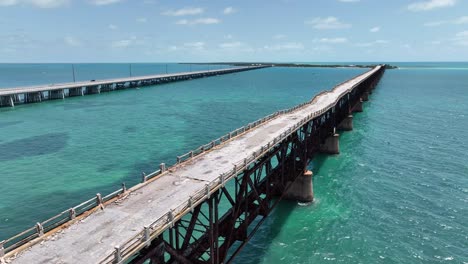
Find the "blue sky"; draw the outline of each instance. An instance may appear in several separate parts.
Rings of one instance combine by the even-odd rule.
[[[468,61],[468,0],[299,0],[210,0],[48,0],[0,0],[0,62],[169,62],[192,61],[292,61],[299,62],[334,61]]]

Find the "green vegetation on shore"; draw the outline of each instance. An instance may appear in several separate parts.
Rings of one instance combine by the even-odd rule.
[[[379,64],[360,65],[354,64],[314,64],[292,63],[277,63],[255,62],[213,62],[211,63],[181,63],[184,64],[193,64],[210,65],[214,64],[221,65],[246,66],[256,66],[265,65],[279,67],[299,67],[322,68],[373,68]],[[396,69],[399,67],[385,64],[386,69]]]

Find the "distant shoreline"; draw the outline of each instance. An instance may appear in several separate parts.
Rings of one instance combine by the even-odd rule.
[[[214,65],[212,64],[221,65],[246,66],[254,66],[267,65],[277,67],[289,67],[312,68],[372,68],[378,65],[376,64],[363,65],[353,64],[320,64],[286,63],[277,63],[255,62],[211,62],[209,63],[178,63],[180,64],[184,64],[207,65]],[[386,64],[386,69],[396,69],[399,67]]]

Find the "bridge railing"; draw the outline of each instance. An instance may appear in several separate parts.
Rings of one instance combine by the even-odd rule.
[[[195,207],[209,198],[212,193],[223,187],[227,182],[240,173],[247,167],[273,148],[312,119],[318,117],[336,105],[341,98],[361,82],[344,91],[337,96],[336,100],[325,108],[310,114],[281,134],[256,151],[250,156],[239,162],[233,165],[233,169],[227,173],[222,174],[217,178],[211,182],[205,185],[205,189],[200,190],[193,195],[188,199],[169,211],[150,225],[145,227],[140,233],[123,243],[121,247],[117,246],[112,254],[110,254],[99,263],[118,263],[122,260],[130,257],[145,247],[154,239],[167,229],[173,226],[174,224]],[[313,102],[320,96],[330,92],[324,91],[315,96],[312,100],[301,104],[289,109],[276,112],[271,115],[253,122],[253,127],[257,126],[281,114],[289,113],[299,109]],[[178,162],[183,162],[182,157],[188,157],[190,152],[178,157]],[[245,127],[249,127],[249,124],[234,131],[245,131]],[[208,144],[201,146],[202,150],[207,145],[211,146],[216,140]],[[339,86],[347,82],[343,82],[333,88],[332,91]]]
[[[335,102],[320,110],[312,113],[271,141],[264,145],[247,158],[235,164],[232,170],[228,173],[222,174],[216,179],[205,186],[205,189],[197,192],[187,201],[174,208],[145,228],[135,236],[124,243],[120,248],[116,247],[115,252],[101,261],[101,263],[113,263],[122,258],[130,256],[137,250],[143,247],[188,212],[201,203],[214,192],[223,186],[228,181],[237,175],[245,168],[254,162],[279,143],[293,133],[300,127],[311,120],[321,115],[327,111],[337,103],[339,99],[359,84],[359,83],[341,93],[337,98]],[[76,206],[62,212],[12,237],[0,242],[0,259],[7,253],[27,244],[33,240],[42,236],[46,233],[86,213],[91,213],[93,209],[102,208],[105,203],[117,198],[128,191],[124,183],[122,187],[111,193],[103,197],[99,194],[92,198]],[[161,168],[148,175],[142,174],[142,183],[131,188],[130,191],[138,189],[145,185],[147,181],[156,177],[205,152],[210,150],[214,147],[222,144],[227,141],[263,124],[275,118],[280,115],[291,113],[305,106],[315,102],[319,97],[330,91],[323,91],[314,96],[311,100],[288,109],[278,111],[274,113],[235,130],[196,149],[177,157],[177,162],[171,166],[167,168],[161,164]],[[341,85],[350,81],[346,81],[335,86],[332,91]],[[367,73],[367,72],[352,79],[353,80]],[[176,216],[174,212],[178,212]]]
[[[220,175],[216,179],[205,185],[205,188],[197,192],[188,199],[172,209],[148,226],[147,226],[135,236],[123,243],[121,247],[116,247],[114,253],[109,255],[104,259],[99,263],[119,263],[119,260],[125,259],[131,256],[140,250],[167,229],[171,227],[186,214],[194,209],[198,205],[208,199],[215,192],[226,184],[230,180],[235,177],[251,164],[260,158],[264,156],[265,153],[269,151],[293,133],[299,128],[308,122],[313,118],[320,115],[324,111],[317,111],[304,118],[286,131],[258,149],[251,155],[246,158],[242,161],[237,162],[229,172]]]

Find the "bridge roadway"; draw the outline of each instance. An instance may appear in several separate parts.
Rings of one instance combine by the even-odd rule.
[[[15,259],[9,259],[14,263],[20,264],[43,263],[97,263],[109,256],[115,256],[115,246],[122,246],[125,242],[141,233],[145,226],[149,226],[157,219],[166,218],[168,211],[172,211],[176,219],[182,211],[181,205],[186,204],[196,192],[204,192],[208,183],[217,182],[221,174],[232,171],[234,164],[240,163],[255,152],[259,153],[260,148],[267,145],[271,141],[284,133],[292,133],[302,121],[312,119],[317,112],[322,113],[335,105],[338,99],[376,72],[382,66],[378,66],[373,69],[346,82],[339,85],[332,90],[322,93],[307,104],[289,113],[279,114],[274,118],[204,153],[178,165],[154,179],[128,192],[125,198],[106,205],[103,210],[98,210],[86,217],[50,235],[45,235],[41,238],[42,242],[35,244],[19,253]],[[159,233],[168,228],[168,224],[160,227]]]
[[[200,78],[208,76],[219,75],[268,67],[270,66],[249,66],[245,67],[235,67],[224,69],[202,71],[184,72],[168,74],[164,74],[140,76],[121,78],[79,82],[44,85],[10,88],[0,88],[0,107],[8,106],[12,107],[19,103],[32,103],[41,102],[45,100],[62,99],[66,97],[79,96],[83,96],[89,94],[96,94],[104,92],[148,85],[155,85],[161,83]],[[46,97],[43,93],[48,93]],[[22,99],[18,96],[22,94]],[[64,92],[68,89],[68,93]]]

